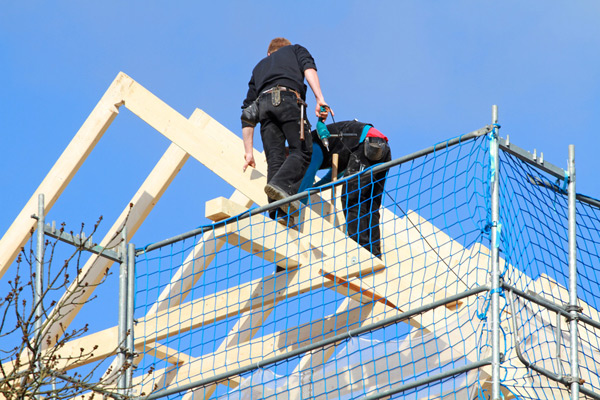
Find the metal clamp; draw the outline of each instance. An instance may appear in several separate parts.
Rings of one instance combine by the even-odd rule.
[[[564,306],[564,310],[568,313],[568,316],[565,316],[567,322],[574,321],[579,321],[580,317],[580,315],[579,314],[583,312],[583,308],[577,305],[573,305],[569,304]],[[573,311],[576,312],[576,316],[571,314]]]
[[[569,312],[576,311],[577,313],[581,313],[583,312],[583,308],[581,306],[568,304],[564,307],[565,311]]]
[[[567,375],[563,377],[563,382],[568,388],[572,383],[576,383],[575,382],[581,385],[585,384],[585,380],[581,378],[576,378],[570,375]]]

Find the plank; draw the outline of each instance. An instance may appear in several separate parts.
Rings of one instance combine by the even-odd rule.
[[[350,312],[356,309],[344,314],[338,314],[284,331],[256,339],[220,353],[214,353],[195,359],[180,368],[174,381],[176,385],[184,384],[189,381],[201,379],[221,373],[228,369],[246,366],[268,357],[283,354],[299,347],[311,339],[323,339],[331,336],[333,331],[338,333],[344,329],[356,327],[361,318],[366,318],[372,321],[376,320],[372,315],[380,316],[381,312],[371,312],[363,309],[363,312]],[[375,308],[389,308],[377,302],[367,306]],[[195,393],[202,393],[202,389],[198,389]]]
[[[171,144],[119,216],[102,240],[100,246],[107,247],[115,245],[120,238],[114,239],[125,224],[129,238],[133,237],[143,222],[160,199],[172,181],[190,156],[176,145]],[[69,296],[77,287],[75,282],[70,286],[50,314],[49,319],[55,322],[49,326],[48,334],[52,339],[64,332],[84,305],[86,300],[93,294],[94,289],[103,278],[107,270],[112,266],[113,262],[93,254],[84,265],[82,269],[83,284],[87,284],[90,289],[81,294],[76,304],[69,304]],[[194,114],[190,117],[195,120],[198,116]]]
[[[30,236],[30,230],[35,227],[36,221],[30,217],[38,212],[38,194],[45,194],[45,209],[46,213],[50,210],[117,115],[119,106],[123,103],[121,93],[128,80],[125,74],[119,73],[76,134],[8,229],[0,240],[0,278],[4,275]]]

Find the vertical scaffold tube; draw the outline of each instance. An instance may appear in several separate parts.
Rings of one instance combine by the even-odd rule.
[[[569,145],[568,172],[569,176],[568,187],[568,215],[569,261],[569,307],[571,316],[570,325],[570,334],[571,338],[570,345],[571,376],[573,380],[571,383],[571,400],[579,399],[579,379],[578,356],[578,333],[577,318],[578,314],[577,281],[577,257],[576,253],[577,249],[576,242],[576,195],[575,152],[574,145]]]
[[[498,109],[496,104],[492,108],[492,123],[495,126],[491,133],[490,150],[490,164],[491,212],[492,223],[491,230],[491,260],[492,264],[491,277],[491,312],[492,348],[492,400],[501,400],[500,387],[500,315],[499,292],[500,285],[499,262],[499,170],[498,150],[499,148],[498,139]]]
[[[42,302],[43,282],[42,278],[43,274],[44,250],[44,246],[45,236],[44,232],[45,218],[45,199],[44,194],[38,194],[38,212],[36,244],[36,257],[34,289],[35,322],[34,325],[34,340],[36,352],[35,357],[35,371],[39,375],[41,368],[42,332],[42,319],[43,311]],[[42,398],[39,395],[35,398]]]
[[[127,317],[127,278],[128,272],[127,241],[127,236],[126,227],[123,227],[122,236],[122,242],[120,246],[120,253],[121,259],[119,279],[119,298],[118,321],[118,346],[119,350],[118,355],[119,377],[118,382],[118,392],[124,395],[126,386],[126,374],[124,368],[126,360],[126,355],[127,351],[126,347]]]
[[[134,356],[134,317],[135,283],[135,247],[133,243],[129,243],[127,257],[128,255],[128,270],[127,307],[127,362],[129,366],[127,370],[127,375],[126,386],[127,390],[130,390],[132,386],[133,364]]]

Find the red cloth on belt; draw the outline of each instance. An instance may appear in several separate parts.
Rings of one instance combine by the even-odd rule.
[[[380,132],[380,131],[373,127],[371,127],[367,133],[366,137],[376,137],[384,139],[388,142],[388,138]]]

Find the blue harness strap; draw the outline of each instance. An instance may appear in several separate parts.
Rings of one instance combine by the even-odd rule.
[[[313,150],[311,160],[303,179],[300,185],[299,192],[304,192],[307,188],[312,187],[314,182],[317,171],[319,170],[324,158],[322,150],[318,144],[313,143]]]

